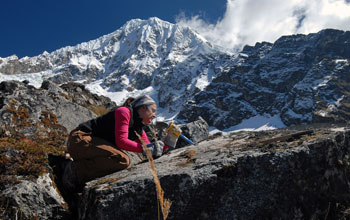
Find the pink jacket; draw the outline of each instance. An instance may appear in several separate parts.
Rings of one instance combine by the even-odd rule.
[[[126,107],[120,107],[115,110],[115,135],[116,145],[120,148],[124,150],[133,152],[142,153],[142,145],[140,141],[139,140],[133,141],[129,139],[128,140],[129,132],[129,124],[131,117],[131,115],[130,110]],[[145,132],[143,130],[141,138],[148,144],[150,143],[150,142]],[[163,149],[163,153],[168,147],[166,144]]]
[[[128,140],[129,132],[129,123],[131,118],[131,114],[129,109],[126,107],[120,107],[115,110],[115,135],[116,145],[120,148],[124,150],[134,152],[141,153],[142,151],[142,145],[140,141],[139,140],[133,141],[129,139]],[[145,132],[143,130],[141,138],[148,144],[150,143],[150,142]]]

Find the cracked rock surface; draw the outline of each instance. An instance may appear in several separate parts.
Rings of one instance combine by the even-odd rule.
[[[350,131],[345,127],[314,127],[310,127],[284,129],[259,132],[241,132],[213,137],[194,146],[189,146],[177,149],[155,160],[156,169],[166,198],[172,201],[168,219],[346,219],[350,195],[349,185],[350,163]],[[155,186],[148,161],[123,171],[89,182],[85,188],[79,200],[79,219],[157,219],[158,212]]]

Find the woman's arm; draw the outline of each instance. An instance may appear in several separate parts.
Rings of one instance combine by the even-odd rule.
[[[116,145],[120,148],[124,150],[140,153],[142,152],[142,147],[141,143],[133,141],[129,139],[128,140],[129,132],[129,126],[131,115],[130,110],[126,107],[120,107],[115,110],[115,135]],[[147,136],[143,130],[142,137],[145,141],[149,143]]]
[[[120,148],[124,150],[140,153],[143,151],[142,148],[141,142],[139,140],[135,141],[128,139],[129,133],[129,125],[131,116],[130,111],[127,107],[121,107],[115,110],[115,133],[116,145]],[[141,136],[144,141],[148,144],[150,143],[145,131],[143,131]],[[168,147],[169,148],[166,144],[163,149],[164,152]]]

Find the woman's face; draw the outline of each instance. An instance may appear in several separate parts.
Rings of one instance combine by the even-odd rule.
[[[141,121],[145,124],[150,124],[152,121],[156,116],[157,110],[157,105],[155,104],[151,104],[153,105],[149,105],[141,107],[139,111],[139,114],[143,120]]]

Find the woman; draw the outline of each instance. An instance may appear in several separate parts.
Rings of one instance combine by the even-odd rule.
[[[160,141],[151,144],[143,128],[145,124],[150,124],[156,116],[157,106],[152,98],[147,95],[143,95],[134,100],[129,98],[124,105],[104,115],[81,124],[70,133],[67,146],[68,152],[74,161],[71,162],[66,166],[63,177],[63,182],[65,190],[73,191],[88,181],[126,168],[132,163],[136,153],[143,153],[142,145],[137,136],[136,132],[140,135],[147,145],[154,157],[159,157],[169,147],[174,148],[178,137],[170,134],[164,139],[164,143]]]

